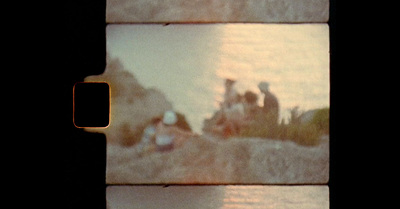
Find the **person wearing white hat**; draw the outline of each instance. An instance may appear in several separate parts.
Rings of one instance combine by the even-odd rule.
[[[166,125],[174,125],[177,121],[177,116],[175,112],[170,110],[164,113],[163,119],[163,123]]]
[[[174,147],[178,147],[182,145],[185,140],[195,135],[191,132],[188,132],[181,129],[176,126],[175,126],[178,120],[178,118],[175,112],[170,110],[165,112],[162,119],[162,123],[158,123],[156,130],[156,147],[157,151],[163,152],[166,151],[170,151],[174,149]]]

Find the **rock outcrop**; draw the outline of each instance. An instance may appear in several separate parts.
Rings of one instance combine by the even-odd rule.
[[[107,68],[103,74],[94,76],[89,76],[85,78],[85,82],[106,82],[109,84],[111,93],[111,110],[110,125],[104,129],[84,129],[90,132],[98,132],[106,134],[107,142],[109,144],[133,145],[138,139],[134,138],[135,132],[154,117],[160,116],[167,110],[173,109],[172,104],[167,99],[162,92],[156,89],[145,89],[132,74],[126,70],[118,59],[112,59],[108,57],[107,60]]]
[[[326,183],[329,178],[329,145],[328,140],[318,146],[310,147],[301,146],[293,142],[277,140],[254,138],[232,138],[226,141],[216,140],[209,136],[205,135],[189,140],[183,147],[166,153],[152,153],[141,157],[134,147],[129,148],[118,146],[108,146],[107,169],[107,183],[126,184],[170,184],[174,183],[183,184],[293,184],[318,183]]]

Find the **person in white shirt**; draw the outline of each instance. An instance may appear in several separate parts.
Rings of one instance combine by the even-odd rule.
[[[166,111],[164,114],[162,121],[157,124],[156,129],[156,133],[155,131],[156,138],[155,142],[156,146],[156,150],[160,152],[169,151],[173,150],[174,148],[182,146],[184,142],[190,138],[191,137],[196,136],[196,134],[192,133],[192,132],[181,129],[175,125],[178,119],[176,113],[173,111]]]

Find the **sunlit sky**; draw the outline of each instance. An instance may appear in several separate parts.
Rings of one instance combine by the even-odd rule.
[[[182,24],[165,26],[158,24],[134,25],[108,25],[107,30],[107,51],[110,57],[120,59],[126,69],[133,73],[142,85],[147,88],[154,87],[164,92],[168,99],[177,111],[184,113],[195,131],[200,132],[203,120],[213,114],[222,98],[224,90],[223,79],[228,78],[237,79],[236,88],[240,94],[247,90],[251,90],[259,95],[259,104],[262,105],[263,98],[257,86],[260,81],[268,81],[272,92],[278,97],[281,108],[281,117],[285,118],[288,114],[288,109],[298,105],[302,111],[329,106],[329,28],[327,24],[204,24],[198,25]]]

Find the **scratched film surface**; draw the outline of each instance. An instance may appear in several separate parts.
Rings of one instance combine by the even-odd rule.
[[[326,24],[216,24],[196,25],[192,24],[174,25],[119,25],[107,26],[107,68],[102,75],[86,77],[85,81],[107,81],[111,88],[111,124],[105,129],[86,130],[104,132],[107,138],[107,183],[150,184],[177,183],[188,184],[230,184],[234,183],[289,184],[326,183],[329,177],[329,29]]]
[[[329,190],[327,186],[257,186],[253,185],[249,186],[230,186],[172,186],[168,187],[156,186],[113,186],[107,188],[107,205],[108,209],[122,208],[127,209],[131,209],[146,208],[150,209],[155,208],[194,208],[198,209],[215,208],[213,209],[222,208],[276,208],[299,209],[329,209]]]
[[[139,0],[108,0],[106,12],[107,32],[107,66],[103,75],[86,77],[85,81],[107,81],[111,87],[111,123],[107,129],[87,129],[85,130],[105,133],[107,138],[107,184],[131,184],[131,186],[107,186],[107,208],[237,208],[329,208],[329,186],[295,186],[299,184],[326,184],[329,179],[329,28],[327,24],[329,17],[329,0],[259,0],[242,1],[184,0],[149,1]],[[152,184],[180,184],[181,186],[161,187]],[[271,186],[267,184],[294,184],[294,186]],[[174,137],[165,137],[166,133]]]
[[[326,23],[329,18],[329,0],[248,0],[244,1],[240,0],[226,0],[222,1],[218,0],[154,0],[150,2],[145,0],[107,0],[106,22],[111,23],[158,23],[171,22],[175,23],[190,22],[196,22],[200,23],[209,22],[224,22],[229,23],[240,22],[263,23]]]

